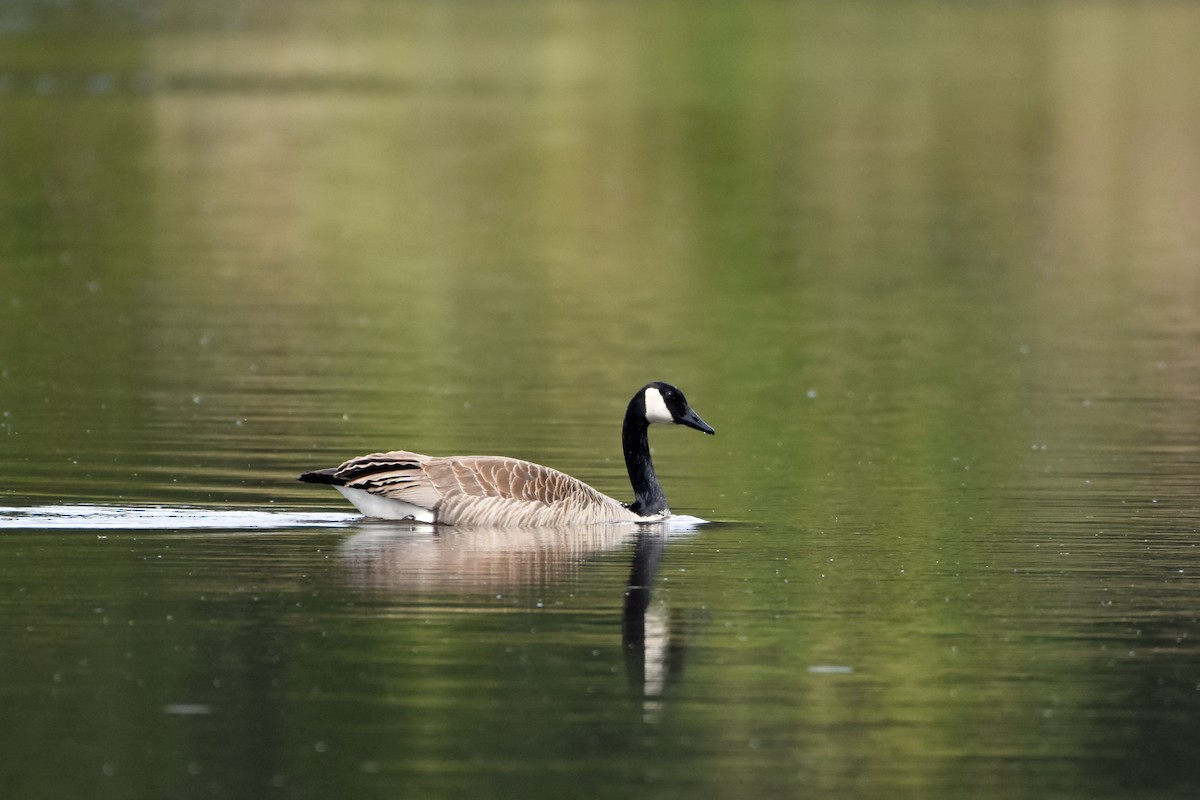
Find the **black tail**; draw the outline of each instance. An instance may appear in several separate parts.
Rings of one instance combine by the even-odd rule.
[[[299,481],[317,484],[322,484],[338,486],[346,483],[345,478],[336,476],[337,468],[329,468],[301,474],[298,478]]]

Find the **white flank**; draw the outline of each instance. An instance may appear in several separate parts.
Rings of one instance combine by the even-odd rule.
[[[334,487],[366,516],[384,519],[413,521],[431,523],[435,522],[435,516],[433,511],[397,499],[382,497],[360,489],[341,486]]]
[[[644,399],[646,411],[646,418],[649,423],[674,424],[674,420],[664,401],[660,392],[657,388],[651,387],[644,392]]]

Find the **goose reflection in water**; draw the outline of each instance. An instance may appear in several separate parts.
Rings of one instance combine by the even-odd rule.
[[[548,528],[497,528],[437,527],[419,524],[380,522],[364,526],[365,530],[344,541],[340,553],[345,577],[350,584],[370,591],[430,593],[503,594],[519,588],[550,584],[576,574],[587,560],[627,544],[636,536],[637,524],[612,524]]]
[[[666,532],[654,526],[644,526],[637,533],[631,571],[626,589],[622,618],[622,640],[627,674],[633,688],[642,695],[644,722],[658,722],[663,709],[663,694],[681,670],[685,647],[682,638],[672,635],[672,619],[667,605],[662,599],[654,600],[653,593],[668,539]]]
[[[429,525],[377,522],[344,542],[339,553],[345,580],[366,591],[408,593],[502,594],[524,587],[548,585],[577,575],[588,559],[633,543],[632,563],[621,610],[622,649],[629,680],[642,699],[644,720],[654,722],[662,712],[662,696],[681,666],[683,646],[679,637],[672,637],[672,620],[665,603],[652,595],[667,544],[672,537],[695,528],[678,524],[614,524],[560,528],[439,528],[432,532]]]

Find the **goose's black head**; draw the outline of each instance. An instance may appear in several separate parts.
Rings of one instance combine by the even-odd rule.
[[[709,434],[715,434],[714,429],[702,420],[691,408],[684,395],[677,387],[665,382],[654,381],[643,387],[631,402],[631,410],[635,405],[639,405],[647,423],[681,424]]]

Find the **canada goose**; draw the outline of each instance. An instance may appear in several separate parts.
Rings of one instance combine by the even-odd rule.
[[[371,454],[349,460],[337,467],[308,472],[298,477],[300,481],[333,485],[366,516],[453,525],[486,526],[552,526],[564,524],[655,521],[671,516],[666,499],[653,467],[648,444],[648,426],[653,423],[681,424],[712,435],[716,432],[691,409],[682,392],[668,383],[655,381],[639,389],[627,406],[622,429],[624,458],[635,495],[633,503],[624,504],[559,471],[529,462],[501,456],[461,456],[437,457],[402,451]]]

